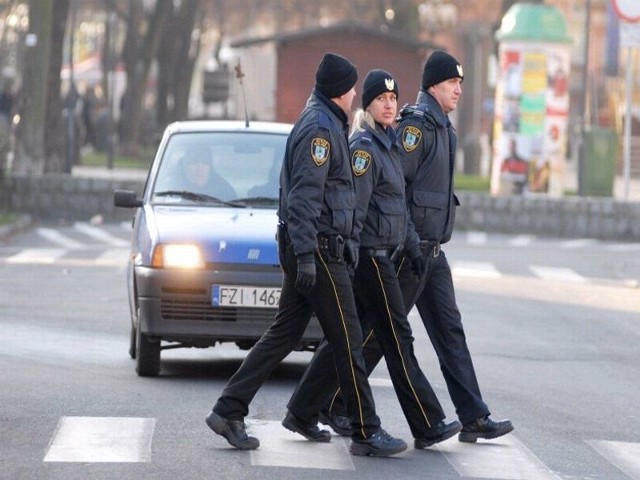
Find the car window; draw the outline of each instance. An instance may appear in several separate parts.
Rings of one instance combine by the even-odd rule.
[[[284,153],[287,136],[283,134],[274,134],[247,132],[216,132],[196,133],[175,133],[168,141],[162,154],[153,189],[152,201],[166,203],[192,202],[195,197],[191,195],[180,195],[180,191],[194,193],[225,202],[237,200],[247,202],[256,197],[266,197],[277,201],[280,169]]]

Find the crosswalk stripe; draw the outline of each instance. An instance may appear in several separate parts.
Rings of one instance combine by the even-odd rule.
[[[73,228],[94,239],[113,246],[117,246],[121,247],[128,246],[129,242],[117,237],[102,229],[89,224],[80,222],[76,222]]]
[[[155,418],[94,417],[61,417],[52,441],[43,462],[117,462],[121,463],[132,462],[149,462],[151,458],[151,446],[155,423]]]
[[[532,265],[528,267],[537,277],[548,280],[554,280],[576,282],[583,283],[588,282],[586,278],[580,275],[571,269],[567,268],[552,267]]]
[[[510,246],[527,246],[532,244],[535,237],[531,235],[520,234],[522,235],[517,235],[510,239],[510,241],[508,242]]]
[[[95,259],[95,264],[101,266],[122,266],[126,265],[128,259],[129,251],[123,248],[114,248],[106,250],[100,255]]]
[[[564,241],[560,242],[560,248],[566,248],[587,247],[599,243],[597,239],[590,239],[577,239]]]
[[[485,262],[470,262],[454,261],[451,266],[452,272],[454,276],[490,278],[499,278],[503,275],[497,270],[493,264]]]
[[[474,245],[482,245],[487,243],[488,237],[487,232],[475,231],[469,231],[466,235],[466,239],[467,243]]]
[[[624,474],[633,479],[640,479],[640,443],[636,443],[612,441],[591,440],[586,442],[608,461],[622,471]]]
[[[289,431],[282,426],[280,422],[251,419],[246,419],[248,433],[259,438],[261,444],[259,449],[251,451],[251,462],[253,466],[275,466],[297,468],[333,470],[355,470],[353,462],[346,443],[341,437],[334,435],[329,443],[310,442],[300,435]]]
[[[461,443],[455,437],[439,444],[435,448],[444,454],[447,460],[462,478],[489,478],[499,480],[560,480],[560,477],[547,468],[544,463],[540,460],[523,444],[513,435],[508,435],[488,442],[480,441],[476,444]]]
[[[53,264],[58,259],[65,254],[66,250],[59,248],[34,248],[23,250],[16,254],[6,258],[6,263],[19,264]]]
[[[65,235],[54,229],[42,227],[36,229],[36,233],[47,240],[59,246],[71,249],[81,249],[86,247],[86,245],[75,240]]]

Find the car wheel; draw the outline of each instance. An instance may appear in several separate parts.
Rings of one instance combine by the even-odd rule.
[[[136,371],[139,376],[156,376],[159,374],[160,366],[160,356],[161,346],[160,341],[150,341],[148,337],[140,331],[140,327],[141,323],[139,317],[138,319],[136,333],[136,358],[137,360]]]
[[[130,337],[129,354],[132,359],[136,359],[136,347],[137,339],[136,328],[133,322],[131,322],[130,331]]]

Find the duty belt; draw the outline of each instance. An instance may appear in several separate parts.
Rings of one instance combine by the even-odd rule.
[[[426,251],[426,256],[436,258],[440,255],[441,249],[440,242],[426,241],[421,241],[420,246]]]
[[[399,244],[398,246],[394,247],[380,249],[372,248],[361,248],[360,251],[362,256],[379,257],[388,257],[393,263],[399,257],[403,250],[403,244]]]

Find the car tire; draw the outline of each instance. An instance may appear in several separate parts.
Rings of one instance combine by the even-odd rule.
[[[158,376],[160,369],[160,356],[161,346],[160,341],[150,341],[147,335],[141,332],[140,327],[141,323],[139,317],[138,318],[136,333],[136,371],[139,376]]]
[[[136,351],[137,337],[136,328],[133,322],[131,322],[130,331],[130,337],[129,354],[132,359],[136,359]]]

